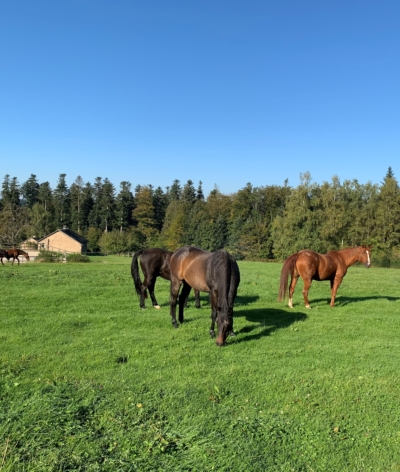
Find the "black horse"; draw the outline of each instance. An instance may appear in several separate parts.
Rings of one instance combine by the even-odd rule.
[[[228,334],[233,334],[233,307],[240,279],[240,274],[238,266],[234,258],[225,251],[221,250],[213,252],[208,252],[194,246],[186,246],[179,249],[170,258],[171,282],[171,298],[170,307],[173,327],[178,327],[176,320],[176,307],[180,286],[183,284],[179,299],[179,322],[182,323],[184,319],[184,302],[191,288],[204,292],[209,292],[212,311],[210,333],[211,337],[215,337],[214,327],[216,321],[218,325],[218,333],[216,344],[220,346],[224,345]]]
[[[161,277],[169,281],[171,280],[170,265],[170,260],[173,252],[158,248],[151,248],[136,251],[132,258],[131,267],[131,272],[136,292],[140,298],[140,308],[145,308],[145,298],[147,298],[147,290],[149,291],[153,307],[159,309],[160,307],[155,297],[154,290],[157,277]],[[195,291],[196,308],[200,308],[200,299],[199,292]],[[141,268],[144,275],[144,279],[141,283],[138,262],[139,258]]]

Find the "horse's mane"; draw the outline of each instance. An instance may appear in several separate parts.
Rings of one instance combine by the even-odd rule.
[[[231,263],[230,258],[226,251],[219,250],[212,253],[212,269],[213,273],[212,275],[216,282],[218,287],[218,305],[226,309],[228,308],[228,296],[230,284],[231,276]]]

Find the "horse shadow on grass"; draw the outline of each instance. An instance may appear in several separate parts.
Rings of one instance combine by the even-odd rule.
[[[234,302],[235,306],[247,306],[258,301],[260,297],[258,296],[260,295],[248,296],[243,296],[237,295]],[[205,293],[204,294],[200,294],[200,297],[201,307],[208,307],[210,306],[209,295]],[[189,296],[188,305],[188,307],[193,306],[195,301],[194,297]]]
[[[335,307],[344,306],[355,303],[363,302],[373,300],[387,300],[392,302],[400,300],[400,297],[389,296],[379,295],[375,295],[377,296],[354,297],[338,296],[335,300]],[[310,299],[310,303],[311,307],[316,307],[317,304],[329,306],[330,298],[326,297],[327,298]],[[301,307],[301,303],[305,304],[301,301],[299,304]],[[296,305],[296,303],[293,304]]]
[[[245,310],[235,309],[233,318],[244,317],[248,321],[254,324],[246,326],[235,332],[238,334],[245,334],[247,335],[236,340],[237,343],[245,342],[262,338],[271,334],[280,329],[284,329],[299,321],[304,321],[308,318],[304,313],[296,312],[292,310],[283,310],[271,308],[259,308],[261,309]],[[262,329],[260,332],[260,326]]]

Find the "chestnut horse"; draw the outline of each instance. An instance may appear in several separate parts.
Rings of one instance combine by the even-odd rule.
[[[291,275],[291,281],[289,289],[289,300],[288,307],[293,308],[293,295],[299,276],[303,279],[304,284],[303,291],[303,295],[306,308],[311,308],[308,299],[308,292],[311,286],[312,280],[320,281],[329,280],[331,288],[331,297],[330,306],[334,306],[335,299],[337,291],[347,271],[348,267],[357,262],[363,263],[367,268],[370,267],[370,262],[371,246],[362,246],[335,251],[331,251],[324,255],[318,253],[311,250],[303,250],[288,257],[285,261],[282,268],[280,279],[279,296],[278,300],[282,301],[288,290],[288,276]]]
[[[12,265],[13,265],[15,260],[19,261],[18,262],[18,265],[20,265],[20,261],[18,257],[20,255],[24,256],[27,261],[31,260],[30,259],[28,253],[20,249],[14,248],[13,249],[5,250],[1,249],[0,252],[0,259],[3,266],[3,257],[6,257],[8,261],[11,258],[13,258]]]
[[[176,315],[176,305],[180,286],[183,284],[179,300],[179,322],[182,323],[184,319],[184,302],[191,288],[204,292],[209,292],[212,311],[210,333],[211,337],[215,337],[214,327],[216,321],[218,326],[218,335],[216,341],[217,346],[224,345],[228,334],[234,335],[233,328],[233,306],[240,280],[240,273],[236,261],[226,251],[220,250],[213,252],[209,252],[193,246],[185,246],[173,253],[170,260],[171,278],[171,290],[170,309],[173,327],[177,328]]]
[[[136,292],[140,299],[140,308],[145,309],[145,298],[147,298],[147,290],[149,291],[153,307],[159,309],[160,307],[155,297],[154,290],[157,277],[161,277],[169,281],[171,280],[170,271],[170,259],[173,252],[158,248],[150,248],[136,251],[132,258],[131,267],[131,274],[133,279]],[[200,295],[198,291],[195,291],[196,308],[200,308]],[[144,278],[143,283],[140,279],[138,260],[139,259]]]

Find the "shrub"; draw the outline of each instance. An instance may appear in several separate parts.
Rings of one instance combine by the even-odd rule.
[[[90,262],[90,260],[88,256],[82,254],[77,253],[73,254],[68,254],[66,257],[66,262],[69,263],[80,263],[78,262],[85,263]]]
[[[43,250],[43,249],[39,251],[39,254],[36,259],[37,262],[62,262],[63,260],[63,254],[56,252],[45,250]]]

